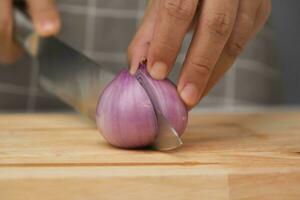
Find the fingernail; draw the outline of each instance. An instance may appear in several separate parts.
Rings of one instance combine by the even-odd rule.
[[[129,72],[131,75],[134,75],[136,71],[136,68],[132,67],[130,67]]]
[[[51,20],[42,20],[40,23],[41,30],[45,33],[52,32],[54,30],[55,26],[54,22]]]
[[[184,87],[180,93],[180,95],[182,99],[186,104],[190,106],[191,105],[195,105],[193,104],[197,103],[199,96],[199,91],[197,86],[195,85],[197,84],[191,83],[187,83]]]
[[[166,64],[162,62],[156,62],[152,67],[149,72],[152,77],[156,79],[162,79],[166,78],[168,68]]]
[[[139,57],[137,58],[133,58],[131,64],[130,63],[130,67],[129,71],[131,75],[134,75],[136,72],[138,68],[141,63],[145,62],[146,59],[143,55],[140,59]]]

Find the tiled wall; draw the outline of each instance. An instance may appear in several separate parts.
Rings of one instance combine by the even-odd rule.
[[[75,48],[83,52],[88,56],[96,61],[100,64],[119,69],[127,67],[126,58],[126,49],[136,30],[143,14],[143,10],[146,5],[147,0],[58,0],[58,2],[63,22],[63,28],[59,36],[63,40]],[[229,108],[236,105],[268,104],[280,102],[280,74],[274,51],[274,45],[271,28],[266,28],[251,42],[230,71],[217,85],[213,90],[198,106],[203,107],[218,106],[224,108]],[[32,68],[30,58],[26,57],[17,63],[11,66],[0,66],[0,110],[7,110],[18,109],[30,111],[45,109],[60,109],[64,106],[55,97],[51,97],[41,90],[36,93],[34,88],[37,77]],[[176,81],[180,67],[184,58],[184,53],[188,47],[189,42],[191,38],[191,33],[186,38],[174,69],[171,75],[171,79]],[[35,94],[28,95],[30,92]],[[36,100],[33,96],[37,96]]]

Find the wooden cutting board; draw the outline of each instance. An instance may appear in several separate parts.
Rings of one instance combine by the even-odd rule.
[[[184,146],[176,151],[168,152],[160,152],[149,150],[123,150],[115,148],[107,144],[96,130],[93,124],[74,114],[0,114],[0,200],[29,199],[83,200],[114,199],[164,199],[239,200],[265,200],[300,199],[300,113],[294,112],[270,112],[268,113],[236,114],[193,114],[190,118],[189,125],[183,137]]]

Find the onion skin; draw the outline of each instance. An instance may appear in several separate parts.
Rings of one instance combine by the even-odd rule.
[[[107,141],[113,145],[118,147],[127,148],[140,147],[150,145],[154,139],[156,134],[157,124],[155,114],[149,97],[134,76],[130,75],[128,71],[122,71],[109,85],[103,92],[97,107],[96,115],[97,127]]]
[[[98,103],[96,113],[96,120],[98,129],[105,139],[112,145],[123,148],[137,148],[151,145],[154,141],[158,130],[157,120],[155,112],[154,105],[159,108],[165,117],[178,133],[180,136],[184,132],[187,122],[187,109],[181,100],[173,83],[167,79],[163,80],[156,80],[152,79],[146,70],[146,65],[140,65],[139,72],[143,74],[144,79],[149,83],[153,90],[152,94],[156,101],[154,102],[150,100],[149,95],[144,88],[139,82],[136,76],[130,74],[128,70],[124,70],[106,87],[101,96]]]

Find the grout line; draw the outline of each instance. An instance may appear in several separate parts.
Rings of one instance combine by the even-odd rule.
[[[29,79],[30,77],[30,82],[28,91],[27,106],[27,112],[32,112],[35,110],[37,94],[38,92],[38,85],[39,67],[39,61],[36,59],[32,59],[31,66],[31,73]]]
[[[96,60],[106,61],[109,62],[113,62],[117,63],[124,62],[126,59],[126,54],[124,53],[117,53],[101,52],[95,52],[87,50],[85,53],[92,58]]]
[[[93,6],[90,6],[90,0],[88,0],[87,7],[89,11],[88,15],[89,14],[95,16],[103,17],[118,18],[137,18],[140,16],[142,16],[144,11],[143,10],[129,9],[121,9],[101,8],[97,8],[95,3],[97,2],[93,1]],[[63,12],[77,14],[85,15],[86,14],[86,10],[85,6],[59,4],[59,10]]]
[[[28,95],[28,87],[21,86],[10,84],[4,83],[0,83],[0,92],[8,93],[13,94],[24,95]]]
[[[213,102],[219,104],[216,106],[222,106],[224,105],[219,103],[222,102],[227,101],[231,101],[233,100],[229,97],[223,96],[220,97],[218,96],[209,95],[207,96],[202,100],[206,102],[208,101]],[[199,103],[199,104],[201,108],[201,103],[202,101]]]
[[[255,60],[249,59],[241,58],[237,60],[236,66],[241,69],[245,69],[246,70],[255,72],[265,76],[268,76],[274,78],[279,78],[280,76],[280,72],[275,69],[272,68],[261,62]]]
[[[225,78],[225,97],[224,101],[226,108],[227,106],[230,111],[233,106],[234,108],[235,100],[235,94],[236,86],[235,88],[236,76],[236,62],[235,62],[228,73],[227,74]]]
[[[87,51],[92,51],[93,49],[94,41],[95,27],[96,21],[95,17],[97,17],[91,13],[93,13],[93,7],[97,6],[96,5],[96,0],[88,0],[87,5],[85,10],[87,18],[86,19],[86,28],[85,37],[84,48],[84,52]]]
[[[5,93],[20,95],[25,95],[27,96],[29,92],[29,86],[26,87],[12,84],[5,83],[1,83],[0,81],[0,92]],[[37,93],[36,96],[41,97],[45,97],[50,98],[52,97],[45,94]]]
[[[192,114],[205,113],[205,112],[210,113],[220,113],[231,114],[250,113],[259,113],[274,112],[282,111],[276,106],[271,106],[252,104],[254,105],[237,105],[234,107],[229,109],[228,107],[218,107],[214,106],[204,107],[197,107],[192,110],[191,111]],[[291,108],[288,111],[292,112],[298,109],[296,108]]]

